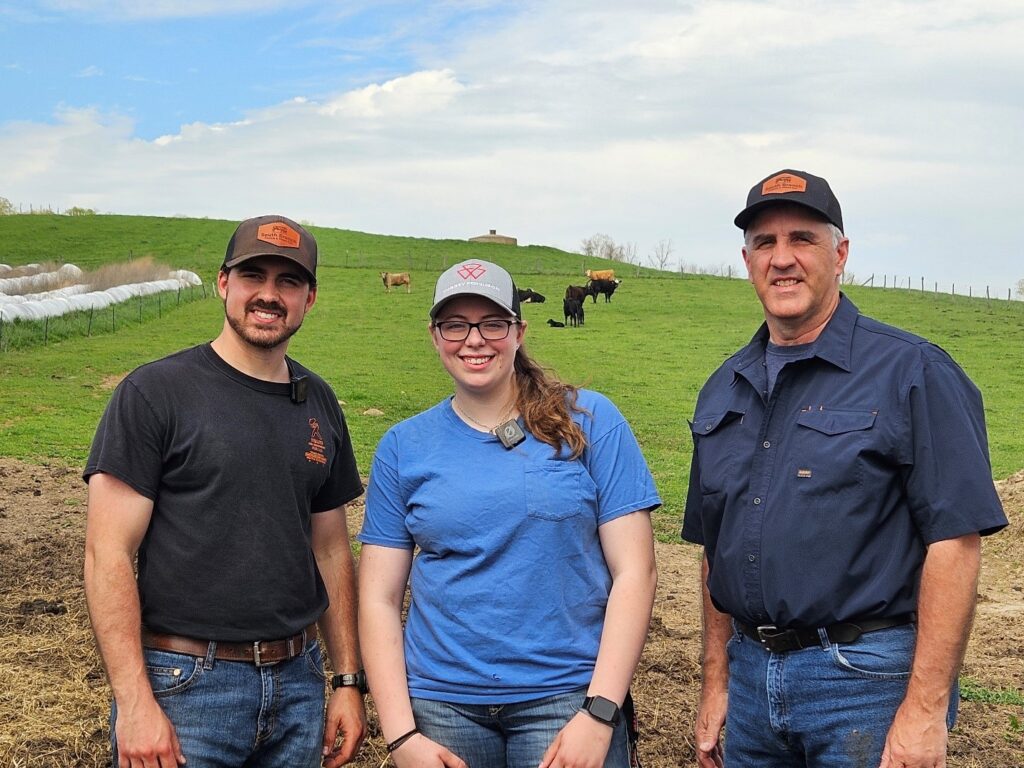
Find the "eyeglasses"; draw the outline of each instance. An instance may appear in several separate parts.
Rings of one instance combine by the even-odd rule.
[[[447,341],[463,341],[467,339],[472,329],[476,328],[484,340],[493,341],[505,339],[513,325],[518,325],[519,321],[503,319],[489,319],[476,323],[471,323],[459,320],[452,320],[436,322],[434,326],[438,331],[443,339]]]

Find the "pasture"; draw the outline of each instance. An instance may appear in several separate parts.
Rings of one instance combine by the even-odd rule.
[[[519,284],[548,296],[546,304],[523,304],[529,351],[563,378],[608,394],[632,423],[666,504],[655,516],[662,586],[636,692],[651,742],[643,752],[647,768],[688,764],[688,740],[697,680],[696,550],[676,543],[691,445],[687,425],[698,390],[709,373],[751,336],[762,318],[754,293],[746,281],[658,272],[614,265],[621,283],[611,303],[587,301],[584,327],[551,328],[547,319],[561,320],[561,298],[567,284],[584,284],[583,269],[610,265],[552,249],[377,236],[312,227],[322,251],[319,298],[289,353],[325,377],[343,402],[360,467],[367,468],[376,442],[389,426],[450,394],[449,380],[437,362],[425,328],[435,277],[453,261],[476,256],[508,267]],[[76,479],[112,385],[138,364],[214,337],[222,321],[221,305],[212,297],[180,305],[156,319],[108,333],[0,354],[0,584],[4,593],[2,632],[15,640],[0,657],[0,672],[26,683],[0,694],[0,720],[17,724],[0,738],[0,765],[99,765],[104,746],[105,685],[90,643],[80,585],[84,486]],[[1021,476],[1010,477],[1024,466],[1024,432],[1019,427],[1024,389],[1024,304],[907,291],[848,287],[847,293],[863,312],[926,336],[951,352],[984,392],[993,466],[1012,520],[1021,509]],[[1021,645],[1020,539],[1012,530],[987,543],[979,621],[964,677],[970,693],[951,766],[1024,766]],[[0,263],[64,260],[85,268],[147,255],[169,267],[193,270],[211,284],[234,222],[126,217],[0,216],[0,243],[17,243],[18,252],[0,245]],[[384,292],[380,271],[411,272],[413,289]],[[31,738],[38,724],[54,730],[45,746]],[[31,608],[62,603],[66,614]],[[850,268],[856,270],[857,242],[852,245]]]

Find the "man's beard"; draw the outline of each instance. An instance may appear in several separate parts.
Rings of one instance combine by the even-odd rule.
[[[226,312],[226,317],[230,326],[241,339],[252,346],[263,349],[272,349],[288,341],[301,327],[301,322],[293,327],[285,323],[283,328],[273,330],[266,328],[254,327],[245,323],[244,319],[240,319]],[[269,311],[282,312],[282,319],[288,315],[279,304],[259,301],[254,301],[247,306],[243,318],[248,317],[249,313],[255,309],[265,309]]]

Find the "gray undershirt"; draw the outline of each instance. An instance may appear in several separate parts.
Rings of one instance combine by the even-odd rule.
[[[797,345],[777,345],[769,341],[766,346],[765,353],[765,362],[767,377],[767,392],[769,396],[772,392],[779,373],[786,364],[795,361],[812,357],[814,353],[814,342]]]

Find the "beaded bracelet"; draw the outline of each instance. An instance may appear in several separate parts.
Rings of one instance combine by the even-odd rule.
[[[412,737],[420,733],[417,727],[413,729],[386,745],[386,750],[389,754],[392,753]]]

